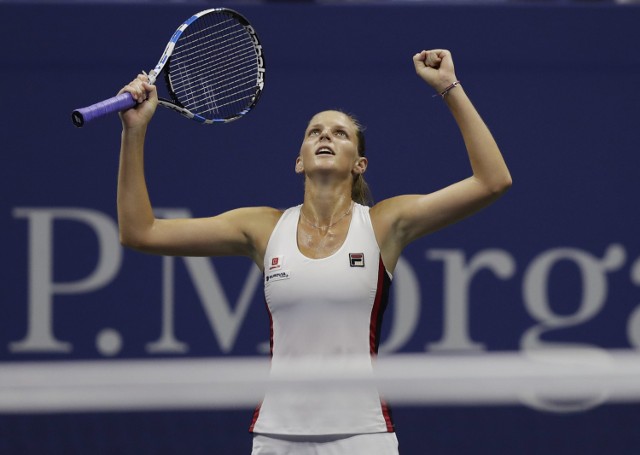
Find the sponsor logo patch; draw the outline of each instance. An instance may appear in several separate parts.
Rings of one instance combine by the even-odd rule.
[[[283,256],[277,256],[271,258],[270,263],[269,270],[276,270],[281,268],[283,263]]]
[[[282,271],[272,272],[265,275],[265,283],[270,283],[268,282],[276,281],[285,280],[290,278],[290,273],[287,269]]]
[[[363,253],[349,253],[349,262],[351,267],[363,267],[365,266],[364,255]]]

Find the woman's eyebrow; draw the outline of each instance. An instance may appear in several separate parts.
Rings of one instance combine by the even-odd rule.
[[[336,123],[332,125],[330,125],[331,129],[342,129],[346,130],[350,128],[345,124],[340,123]],[[313,124],[309,125],[307,129],[317,128],[321,128],[325,127],[325,125],[320,123],[315,123],[317,124]]]

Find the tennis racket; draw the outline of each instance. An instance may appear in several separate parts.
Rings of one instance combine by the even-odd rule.
[[[150,84],[154,84],[162,71],[170,99],[160,98],[159,104],[197,122],[207,124],[233,121],[247,114],[256,104],[264,87],[265,69],[262,47],[255,31],[246,18],[235,11],[224,8],[215,8],[199,12],[183,23],[172,36],[156,66],[149,73]],[[73,110],[72,119],[75,126],[80,127],[97,118],[134,107],[136,102],[129,92],[122,94],[84,108]]]

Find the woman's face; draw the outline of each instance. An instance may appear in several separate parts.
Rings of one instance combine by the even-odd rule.
[[[296,161],[296,172],[308,174],[312,172],[329,172],[342,171],[350,174],[364,172],[363,165],[366,169],[366,159],[358,156],[358,147],[357,128],[353,121],[344,113],[336,111],[325,111],[317,114],[311,119],[305,132],[305,136],[301,146],[300,153]]]

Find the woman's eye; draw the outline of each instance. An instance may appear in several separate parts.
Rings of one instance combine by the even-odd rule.
[[[345,131],[341,130],[337,130],[335,134],[340,137],[347,137],[347,133]]]
[[[319,130],[317,129],[313,129],[309,131],[309,136],[317,136],[319,134]]]

